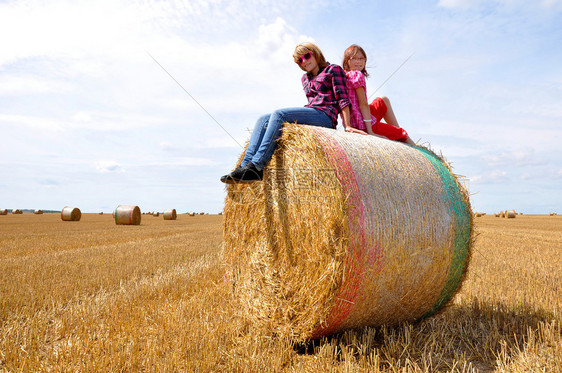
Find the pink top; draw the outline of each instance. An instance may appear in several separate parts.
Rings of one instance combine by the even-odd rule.
[[[366,81],[364,76],[361,71],[350,70],[352,71],[346,71],[346,75],[347,81],[346,85],[348,97],[351,103],[350,114],[350,125],[355,128],[362,130],[367,131],[360,108],[359,104],[359,100],[355,90],[360,87],[363,87],[364,89],[365,100],[367,100],[366,89]],[[367,124],[373,125],[378,121],[375,117],[371,115],[372,122]]]

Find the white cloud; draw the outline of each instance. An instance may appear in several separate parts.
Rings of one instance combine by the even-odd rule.
[[[95,169],[102,173],[125,172],[125,171],[121,165],[117,162],[112,160],[99,160],[95,162]]]
[[[475,4],[476,3],[478,3],[478,1],[472,0],[439,0],[439,1],[438,5],[442,7],[449,8],[465,8]]]
[[[500,151],[483,155],[482,158],[489,167],[494,167],[508,165],[522,167],[534,167],[544,165],[548,162],[543,159],[532,149],[521,150],[521,149],[512,148],[507,151]]]
[[[168,160],[163,160],[146,164],[146,166],[167,167],[173,167],[194,166],[213,166],[217,163],[207,158],[185,157],[181,158]]]
[[[204,143],[203,147],[208,148],[234,148],[241,149],[240,146],[244,144],[247,139],[246,136],[244,138],[240,137],[234,139],[228,136],[218,137],[207,138]]]
[[[64,82],[51,79],[45,79],[39,76],[0,76],[0,95],[22,95],[37,94],[56,93],[71,92],[73,86]]]
[[[541,0],[540,3],[531,1],[531,2],[524,0],[439,0],[438,5],[439,6],[447,8],[459,8],[463,9],[470,8],[476,8],[482,5],[499,5],[513,8],[518,7],[525,8],[529,8],[536,4],[540,5],[543,8],[550,9],[555,8],[562,5],[562,0]]]
[[[493,183],[493,184],[505,182],[509,180],[507,172],[502,170],[496,170],[485,174],[477,175],[469,177],[470,181],[476,184],[484,184]]]
[[[174,150],[175,148],[170,142],[166,141],[163,141],[158,144],[161,149],[166,150]]]
[[[39,117],[28,115],[20,115],[0,114],[0,123],[6,124],[10,126],[24,126],[28,127],[32,129],[38,129],[45,130],[53,132],[58,132],[62,131],[64,127],[61,122],[53,118]]]

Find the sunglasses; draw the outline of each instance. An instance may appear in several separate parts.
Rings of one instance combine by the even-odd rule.
[[[313,53],[309,51],[310,52],[305,53],[302,57],[298,58],[297,61],[299,65],[303,63],[303,61],[308,60],[312,57]]]

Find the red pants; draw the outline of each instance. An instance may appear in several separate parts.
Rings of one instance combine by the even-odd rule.
[[[407,132],[402,128],[398,127],[382,122],[382,120],[387,112],[387,107],[384,101],[379,97],[378,97],[370,103],[369,106],[371,114],[377,119],[376,123],[372,125],[373,132],[379,135],[386,137],[391,140],[405,142],[408,136]]]

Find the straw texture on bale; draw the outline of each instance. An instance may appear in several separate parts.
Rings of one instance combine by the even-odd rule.
[[[348,329],[418,320],[430,316],[442,308],[458,290],[468,265],[472,235],[472,214],[467,194],[447,165],[429,150],[387,140],[316,127],[285,124],[276,152],[264,172],[264,182],[228,185],[224,211],[224,257],[235,294],[245,314],[256,326],[298,339],[318,338]]]
[[[113,211],[113,217],[117,225],[140,225],[141,221],[141,212],[139,206],[127,205],[120,205]]]
[[[80,221],[81,217],[81,212],[79,208],[71,207],[67,206],[62,209],[61,214],[61,219],[64,221]]]
[[[8,214],[8,210],[6,209],[0,209],[0,215],[6,215]]]
[[[176,220],[177,218],[177,216],[176,209],[168,209],[163,212],[163,219],[166,220]]]

